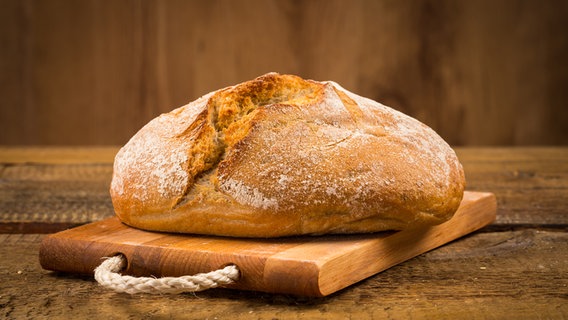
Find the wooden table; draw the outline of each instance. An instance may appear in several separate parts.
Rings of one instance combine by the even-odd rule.
[[[41,269],[38,262],[39,243],[45,234],[111,216],[113,211],[108,192],[112,169],[112,161],[117,148],[5,148],[0,148],[0,318],[85,318],[95,316],[102,319],[150,318],[247,319],[251,318],[270,319],[306,318],[311,319],[415,318],[422,319],[543,319],[568,318],[568,148],[458,148],[457,152],[465,168],[469,190],[494,192],[498,200],[498,216],[495,223],[475,233],[399,265],[325,298],[309,298],[220,289],[193,294],[165,296],[115,294],[102,288],[90,277],[49,272]]]

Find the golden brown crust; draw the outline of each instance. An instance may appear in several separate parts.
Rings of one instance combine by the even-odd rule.
[[[463,169],[452,149],[431,129],[414,119],[374,101],[355,95],[335,83],[304,80],[298,77],[271,73],[250,81],[211,93],[185,106],[156,118],[138,132],[116,155],[111,194],[116,213],[123,222],[136,227],[150,230],[246,237],[270,237],[307,234],[371,232],[442,223],[452,216],[461,201],[465,184]]]

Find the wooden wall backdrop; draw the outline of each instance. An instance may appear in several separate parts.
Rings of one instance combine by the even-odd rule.
[[[305,1],[281,0],[160,1],[132,0],[0,0],[0,145],[71,145],[122,144],[150,119],[216,89],[250,79],[270,71],[297,74],[311,79],[336,81],[352,91],[382,102],[411,115],[431,126],[453,145],[568,145],[568,1],[480,0],[473,1],[425,0],[386,1],[364,0],[340,1],[317,0]]]

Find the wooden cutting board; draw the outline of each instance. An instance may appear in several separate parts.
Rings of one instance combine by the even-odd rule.
[[[67,272],[92,274],[94,269],[102,262],[102,258],[122,253],[129,263],[122,273],[137,276],[180,276],[212,271],[230,264],[238,265],[241,275],[240,279],[228,288],[310,296],[326,296],[397,264],[449,242],[483,227],[494,221],[496,214],[496,199],[492,193],[466,192],[460,207],[452,219],[440,225],[428,228],[358,235],[310,236],[269,239],[251,239],[158,233],[139,230],[124,225],[115,217],[57,233],[44,238],[40,248],[40,263],[44,269]]]

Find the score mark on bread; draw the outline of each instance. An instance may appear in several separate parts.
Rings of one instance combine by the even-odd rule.
[[[111,194],[117,216],[126,224],[148,230],[246,237],[270,237],[309,234],[371,232],[437,224],[448,220],[459,206],[465,185],[463,170],[453,150],[432,130],[420,122],[397,111],[352,93],[332,81],[322,82],[302,79],[296,76],[270,73],[256,79],[210,93],[187,105],[157,117],[141,129],[118,153],[115,160]]]

